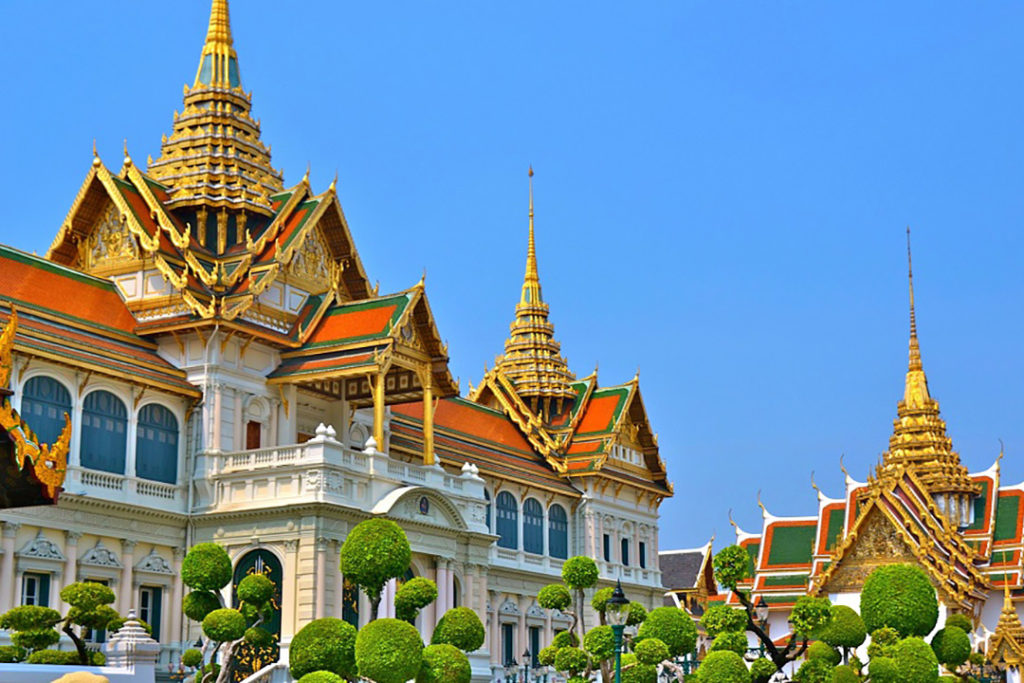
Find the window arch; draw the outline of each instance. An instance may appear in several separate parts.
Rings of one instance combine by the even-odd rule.
[[[72,403],[70,394],[63,384],[49,376],[36,376],[28,380],[24,386],[22,396],[21,413],[42,442],[52,444],[58,439],[65,425],[64,414],[72,412]]]
[[[137,477],[172,484],[177,483],[178,449],[178,422],[172,412],[159,404],[152,403],[144,406],[139,410],[135,461]]]
[[[567,515],[564,508],[558,504],[553,504],[549,509],[549,554],[553,557],[561,559],[568,559],[568,524]]]
[[[498,494],[496,501],[496,527],[495,532],[499,537],[497,545],[504,548],[513,549],[518,549],[518,506],[515,497],[510,493],[506,491]]]
[[[544,554],[543,543],[544,530],[543,509],[540,503],[535,498],[530,498],[525,501],[523,508],[524,523],[523,530],[523,547],[524,551],[537,554]]]
[[[127,411],[124,403],[111,393],[103,390],[98,390],[91,393],[86,397],[83,405],[81,439],[81,461],[83,467],[119,474],[125,474],[127,418]]]

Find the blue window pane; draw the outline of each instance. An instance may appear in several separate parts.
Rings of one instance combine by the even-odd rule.
[[[21,413],[42,442],[52,444],[58,439],[64,427],[64,414],[71,412],[71,397],[67,389],[57,381],[49,377],[41,376],[31,378],[25,385],[23,392]]]
[[[487,501],[486,510],[486,525],[488,530],[492,530],[491,521],[491,496],[489,492],[485,489],[484,494]]]
[[[524,551],[532,553],[539,554],[543,554],[543,538],[544,530],[543,509],[540,503],[536,499],[530,498],[524,504],[523,512],[524,516]]]
[[[157,404],[148,404],[139,411],[136,457],[136,474],[141,478],[172,484],[177,482],[178,450],[178,423],[171,411]]]
[[[553,557],[561,559],[568,559],[568,554],[567,532],[568,530],[567,516],[563,507],[557,504],[553,504],[549,510],[549,554]]]
[[[84,401],[81,438],[81,461],[83,467],[119,474],[125,474],[127,419],[127,411],[124,404],[115,396],[108,392],[100,390],[89,394]]]
[[[504,548],[518,549],[518,507],[515,498],[508,492],[502,492],[497,496],[496,505],[496,533],[499,537],[497,545]]]

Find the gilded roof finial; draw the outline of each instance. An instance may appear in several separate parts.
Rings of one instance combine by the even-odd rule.
[[[533,186],[532,180],[534,173],[531,164],[528,171],[529,183],[529,227],[528,250],[526,273],[526,279],[528,283],[531,282],[537,283],[537,289],[539,295],[539,275],[537,265],[535,244],[534,221]],[[524,295],[525,293],[525,284],[524,286]]]
[[[302,182],[308,184],[311,170],[311,163],[307,160],[307,168],[303,177]]]
[[[97,149],[96,139],[94,137],[92,149],[93,156],[92,165],[95,167],[99,167],[102,163],[99,157]]]
[[[338,178],[338,174],[337,169],[335,175],[330,184],[329,189],[330,192],[336,192],[337,182]]]
[[[769,514],[766,508],[761,499],[761,491],[759,488],[757,495],[757,503],[762,511],[763,515],[767,517]]]
[[[907,241],[908,273],[910,317],[910,360],[909,367],[910,371],[922,369],[922,364],[917,333],[915,305],[912,266],[910,232],[910,228],[908,225],[906,229]]]
[[[728,519],[731,526],[739,532],[739,528],[737,524],[734,520],[732,516],[732,510],[731,507],[728,511]]]
[[[819,495],[821,492],[815,481],[814,476],[814,471],[811,471],[810,480],[811,478],[811,486]]]

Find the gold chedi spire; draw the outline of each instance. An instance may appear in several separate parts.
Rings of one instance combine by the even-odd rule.
[[[947,435],[945,422],[940,418],[938,402],[930,396],[922,361],[917,331],[910,243],[910,231],[908,226],[907,233],[910,327],[909,360],[903,399],[898,404],[898,415],[889,444],[889,450],[885,452],[879,474],[883,475],[900,467],[913,470],[932,495],[938,507],[955,526],[966,526],[969,518],[970,497],[981,491],[979,485],[973,482],[952,446],[952,441]]]
[[[1024,664],[1024,628],[1012,600],[1009,580],[1004,578],[1004,601],[999,620],[995,631],[989,640],[986,655],[993,663],[1018,667]]]
[[[549,306],[543,301],[537,264],[535,240],[533,198],[532,166],[529,171],[529,231],[526,269],[520,300],[516,307],[516,318],[510,326],[510,337],[505,343],[505,353],[497,361],[496,369],[502,372],[513,384],[519,396],[528,402],[533,410],[547,417],[560,414],[565,400],[576,397],[570,384],[575,380],[560,352],[560,345],[554,338],[554,325],[548,320]]]
[[[216,240],[203,240],[211,250],[221,251],[224,246],[244,239],[247,216],[271,216],[272,212],[269,196],[283,189],[282,174],[271,166],[270,149],[260,141],[260,124],[251,117],[251,94],[242,90],[237,57],[233,44],[227,0],[213,0],[208,30],[193,85],[185,87],[184,108],[181,114],[175,113],[172,134],[164,138],[160,157],[148,166],[149,175],[168,186],[170,193],[169,208],[181,211],[202,238],[209,230],[220,235]]]

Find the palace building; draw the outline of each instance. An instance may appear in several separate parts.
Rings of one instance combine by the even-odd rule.
[[[404,526],[413,549],[412,575],[436,580],[440,598],[417,618],[426,639],[445,609],[463,604],[476,610],[487,627],[487,642],[472,658],[476,681],[500,680],[507,665],[533,657],[569,619],[537,606],[539,588],[559,580],[562,562],[577,553],[597,559],[603,585],[620,579],[628,596],[653,608],[664,600],[658,556],[658,505],[673,492],[635,378],[603,387],[595,373],[577,378],[563,356],[541,291],[530,179],[526,274],[503,355],[466,396],[454,382],[423,280],[386,295],[371,286],[334,184],[317,192],[306,176],[291,186],[273,165],[242,83],[225,0],[214,0],[199,65],[157,158],[138,165],[127,150],[116,169],[95,155],[45,258],[0,245],[0,383],[4,388],[0,446],[8,481],[22,488],[0,509],[0,614],[18,603],[60,606],[59,589],[77,580],[103,581],[115,589],[117,611],[137,610],[164,648],[161,664],[173,666],[200,631],[182,617],[180,563],[189,546],[210,540],[225,546],[236,564],[236,580],[253,570],[267,573],[280,587],[273,628],[279,647],[247,653],[245,670],[254,672],[276,660],[302,625],[325,615],[365,624],[370,607],[339,572],[339,550],[350,527],[371,516],[386,516]],[[382,614],[394,613],[391,599],[383,600]]]
[[[808,594],[829,597],[833,603],[859,608],[859,593],[867,576],[879,565],[908,562],[919,566],[932,578],[940,603],[940,627],[947,612],[969,615],[976,627],[972,636],[976,645],[987,646],[992,661],[1024,665],[1024,630],[1017,615],[1024,592],[1022,569],[1024,506],[1024,483],[1006,485],[1000,478],[999,456],[987,470],[971,474],[961,462],[939,413],[939,404],[931,395],[922,362],[914,304],[913,277],[910,269],[910,328],[909,363],[889,445],[873,474],[858,482],[843,468],[846,486],[840,498],[829,497],[815,486],[819,504],[813,514],[801,517],[781,517],[771,514],[759,499],[764,524],[757,532],[745,532],[734,523],[737,543],[750,553],[750,578],[742,584],[754,603],[762,599],[768,606],[770,635],[781,640],[789,637],[788,614],[798,597]],[[729,594],[710,598],[738,605],[735,595]]]

